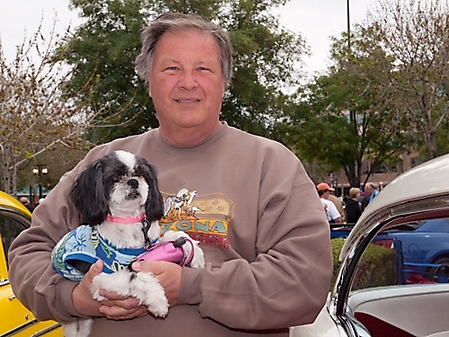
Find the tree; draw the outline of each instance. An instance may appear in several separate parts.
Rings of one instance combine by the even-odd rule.
[[[448,5],[439,1],[412,1],[382,0],[375,14],[371,13],[363,24],[356,25],[350,37],[344,33],[340,39],[335,39],[331,50],[333,63],[327,75],[315,79],[307,88],[303,96],[309,107],[300,105],[291,116],[289,134],[296,135],[295,143],[302,157],[309,161],[317,161],[325,166],[331,172],[343,168],[352,186],[360,186],[362,161],[370,161],[372,165],[366,179],[371,175],[372,169],[386,162],[398,163],[403,154],[426,152],[431,158],[447,152],[449,104],[447,91],[449,66],[449,25]]]
[[[74,34],[66,39],[64,46],[59,51],[59,57],[64,59],[73,69],[73,74],[66,88],[67,95],[71,97],[79,104],[85,104],[88,100],[92,109],[97,110],[101,109],[105,112],[98,115],[96,119],[97,128],[93,128],[86,136],[93,145],[133,133],[140,133],[157,124],[157,120],[145,86],[134,71],[134,59],[140,51],[140,32],[144,25],[147,18],[152,15],[149,11],[145,0],[96,0],[92,1],[80,0],[72,0],[71,8],[80,10],[80,17],[85,18],[85,23],[76,28]],[[95,87],[86,91],[82,89],[87,86]]]
[[[286,0],[228,1],[200,0],[172,1],[142,0],[71,0],[72,8],[80,10],[80,16],[86,20],[66,42],[63,50],[66,55],[67,62],[74,67],[74,75],[69,85],[71,98],[90,77],[97,80],[92,102],[97,107],[108,105],[111,111],[116,111],[119,107],[123,110],[118,121],[129,121],[124,128],[104,128],[89,138],[93,142],[107,141],[114,138],[144,131],[158,125],[152,104],[146,89],[135,73],[133,63],[140,50],[140,30],[160,13],[168,11],[195,13],[219,23],[229,32],[235,51],[234,78],[223,102],[222,118],[232,125],[257,134],[267,135],[290,98],[282,92],[282,88],[297,85],[300,72],[295,70],[301,56],[306,52],[304,40],[279,26],[278,19],[268,12],[271,8],[284,4]],[[83,96],[77,96],[80,102],[85,100]],[[111,105],[111,100],[115,100],[116,105]],[[105,116],[98,116],[100,120]]]
[[[357,28],[357,34],[360,38],[359,49],[366,54],[373,54],[374,48],[381,48],[385,56],[389,59],[390,65],[384,72],[384,77],[380,80],[383,91],[389,90],[397,113],[406,117],[408,124],[404,132],[417,135],[415,142],[422,142],[430,157],[435,157],[441,154],[437,147],[438,129],[446,125],[449,118],[448,82],[449,74],[449,8],[446,1],[440,1],[410,0],[406,2],[397,0],[381,0],[376,10],[368,16],[366,22]],[[369,73],[364,73],[365,77],[370,77]]]
[[[372,164],[365,179],[368,180],[374,168],[387,161],[396,162],[405,149],[406,135],[401,131],[405,121],[391,110],[391,93],[387,90],[382,90],[379,85],[384,71],[389,68],[388,58],[377,57],[360,52],[358,36],[351,36],[352,48],[348,50],[347,37],[344,33],[340,39],[334,39],[331,51],[333,63],[327,75],[317,77],[308,84],[301,96],[302,102],[293,110],[287,125],[290,144],[294,143],[301,157],[309,162],[318,162],[330,173],[343,169],[351,186],[360,186],[366,182],[361,182],[363,161],[369,160]],[[374,52],[382,54],[382,50],[378,49]]]
[[[11,62],[5,58],[0,42],[0,122],[2,126],[0,130],[0,162],[1,166],[0,181],[0,188],[8,193],[16,195],[19,175],[29,181],[25,185],[23,181],[19,184],[21,188],[32,183],[31,166],[38,164],[44,164],[50,167],[54,165],[55,169],[50,169],[50,173],[62,168],[66,170],[73,167],[73,162],[69,163],[70,167],[64,167],[64,158],[60,158],[56,161],[50,156],[50,152],[57,153],[63,149],[87,150],[88,146],[82,136],[92,127],[97,126],[92,122],[102,110],[94,110],[88,105],[74,104],[73,100],[64,95],[64,86],[72,75],[71,68],[59,59],[53,57],[62,46],[63,37],[68,35],[67,31],[62,37],[52,32],[45,41],[40,26],[33,36],[17,47],[16,56]],[[85,87],[77,93],[84,93]],[[47,162],[41,162],[45,157]]]

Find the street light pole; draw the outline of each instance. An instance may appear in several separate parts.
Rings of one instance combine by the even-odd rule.
[[[39,198],[40,200],[43,196],[42,185],[42,177],[47,174],[48,174],[48,168],[45,166],[47,165],[36,165],[32,170],[33,175],[34,175],[37,177],[38,181],[39,194]]]
[[[348,43],[348,51],[349,53],[350,45],[350,5],[349,0],[347,0],[347,27]]]
[[[351,41],[350,20],[350,0],[347,0],[347,29],[348,49],[348,57],[350,52],[351,46]],[[353,123],[357,128],[356,115],[356,114],[354,110],[350,110],[350,122]]]

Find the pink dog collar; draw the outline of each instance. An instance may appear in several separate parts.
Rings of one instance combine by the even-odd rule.
[[[119,217],[113,217],[108,215],[106,218],[106,221],[117,223],[127,224],[131,224],[135,223],[140,222],[145,218],[145,214],[143,212],[140,216],[136,217],[127,217],[123,218]]]

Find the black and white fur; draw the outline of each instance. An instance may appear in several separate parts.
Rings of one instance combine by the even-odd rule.
[[[147,232],[149,239],[153,240],[160,237],[160,229],[158,221],[163,215],[163,200],[158,188],[156,168],[144,159],[127,152],[119,150],[111,153],[91,163],[78,177],[71,192],[71,199],[81,215],[83,222],[96,226],[100,235],[119,248],[138,248],[146,245],[141,223],[126,224],[107,221],[108,216],[121,218],[138,217],[145,213],[147,219],[152,224]],[[101,288],[125,296],[132,296],[148,307],[149,312],[156,317],[165,317],[168,313],[168,302],[163,289],[154,274],[139,272],[135,272],[124,269],[112,274],[101,273],[93,279],[91,290],[94,298],[98,300],[105,300],[99,293]],[[182,232],[176,232],[169,231],[160,238],[161,241],[173,241],[182,236],[192,241],[193,245],[184,244],[185,255],[189,255],[194,246],[194,257],[190,267],[204,267],[204,256],[196,241],[190,239],[188,235]],[[82,319],[64,325],[64,332],[66,337],[89,337],[93,319]],[[86,273],[90,266],[75,266]]]

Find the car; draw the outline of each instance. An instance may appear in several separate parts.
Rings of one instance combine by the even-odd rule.
[[[398,246],[398,250],[399,258],[403,259],[403,279],[398,281],[401,283],[420,283],[443,282],[449,282],[449,218],[443,218],[424,221],[416,221],[403,225],[399,228],[388,230],[376,236],[374,243],[381,244],[387,247],[394,247],[395,242]]]
[[[449,282],[449,218],[435,219],[425,221],[416,221],[391,229],[382,232],[373,239],[373,243],[387,247],[398,249],[399,258],[403,260],[403,271],[399,274],[403,277],[397,281],[400,283],[429,283],[434,281]],[[353,224],[335,225],[331,225],[331,239],[347,237],[353,228]]]
[[[0,243],[0,310],[1,314],[0,327],[0,336],[28,337],[33,336],[41,336],[50,337],[63,336],[62,327],[57,323],[53,321],[38,321],[31,312],[20,303],[13,293],[8,278],[7,252],[12,242],[19,233],[30,226],[31,220],[31,214],[27,208],[22,205],[19,201],[0,190],[0,234],[1,238]]]
[[[353,228],[355,224],[353,223],[347,223],[341,224],[337,223],[331,223],[330,226],[330,235],[331,239],[340,238],[346,238],[349,234],[350,232]]]
[[[410,337],[415,336],[438,337],[449,336],[449,287],[447,271],[447,260],[449,256],[442,246],[429,247],[427,254],[429,258],[410,262],[410,255],[420,256],[424,246],[412,245],[414,239],[423,243],[430,234],[423,229],[427,227],[443,227],[449,216],[449,155],[444,155],[420,165],[402,174],[387,185],[366,208],[358,221],[344,240],[339,257],[339,267],[327,300],[316,320],[310,324],[290,328],[290,337],[389,337]],[[429,274],[422,274],[421,282],[409,278],[416,268],[423,268]],[[445,253],[441,255],[434,253],[435,258],[430,257],[432,248]]]

